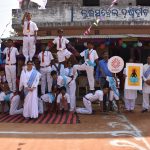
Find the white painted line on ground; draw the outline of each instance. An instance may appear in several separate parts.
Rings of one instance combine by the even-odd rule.
[[[148,150],[150,150],[150,145],[148,141],[147,143],[147,140],[143,137],[141,133],[143,133],[141,131],[128,120],[126,116],[122,115],[126,121],[138,135],[139,137],[138,138],[143,141],[146,146],[147,146]]]
[[[107,135],[108,133],[108,135],[112,134],[110,135],[119,134],[125,134],[125,133],[133,135],[131,134],[135,134],[135,131],[131,131],[123,130],[121,131],[113,131],[99,132],[100,131],[96,132],[27,132],[11,131],[0,131],[0,134],[16,134],[29,135],[27,134],[34,135]],[[137,134],[137,131],[136,132]]]

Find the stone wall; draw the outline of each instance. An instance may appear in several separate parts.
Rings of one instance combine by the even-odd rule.
[[[103,7],[78,7],[74,6],[74,7],[68,5],[64,5],[61,7],[57,7],[48,8],[44,10],[32,9],[28,10],[32,13],[33,19],[38,25],[40,27],[54,27],[61,26],[65,27],[70,26],[68,27],[80,26],[78,27],[85,26],[89,26],[96,18],[100,18],[101,20],[99,25],[150,25],[150,7],[114,7],[110,9],[109,10],[107,6]],[[13,15],[12,24],[13,28],[20,28],[21,20],[24,13],[25,12],[20,9],[16,10],[16,9],[12,11]]]

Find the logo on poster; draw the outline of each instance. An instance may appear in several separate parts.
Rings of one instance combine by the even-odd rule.
[[[122,58],[118,56],[115,56],[111,57],[108,61],[108,68],[110,71],[110,72],[114,73],[118,73],[122,70],[124,66],[124,62]]]

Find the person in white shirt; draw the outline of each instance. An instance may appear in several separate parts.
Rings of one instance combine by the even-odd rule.
[[[66,88],[65,87],[61,87],[60,89],[60,93],[57,97],[57,105],[58,111],[63,111],[61,110],[68,111],[70,110],[70,97],[68,93],[66,92]]]
[[[20,84],[20,89],[21,91],[24,86],[25,94],[24,104],[23,111],[23,115],[26,119],[33,118],[37,118],[38,116],[39,111],[38,110],[38,102],[39,100],[37,94],[37,86],[38,86],[41,75],[34,67],[33,69],[33,63],[32,61],[28,61],[27,64],[27,68],[23,73],[22,71],[22,76],[23,80],[19,81],[23,83]]]
[[[26,64],[28,60],[32,60],[33,57],[35,53],[36,47],[35,43],[36,45],[37,34],[38,28],[36,24],[36,22],[35,24],[32,20],[31,22],[31,14],[28,12],[26,12],[23,17],[22,21],[23,29],[23,54],[25,58],[25,62]]]
[[[73,55],[77,55],[78,54],[77,50],[73,47],[71,45],[69,42],[69,40],[64,37],[63,36],[63,31],[62,29],[58,29],[58,37],[57,37],[53,40],[53,44],[57,45],[56,46],[57,51],[58,50],[57,54],[58,58],[58,62],[61,63],[65,62],[67,58],[68,60],[70,57],[72,58],[71,59],[72,59],[75,57],[72,55],[73,54],[69,51],[70,50],[75,54]],[[66,48],[70,47],[69,48],[69,50]],[[72,57],[71,56],[72,56],[74,57]]]
[[[76,84],[74,79],[70,77],[64,75],[62,76],[60,75],[58,76],[56,71],[52,71],[51,74],[52,78],[55,80],[57,80],[57,84],[59,88],[60,86],[60,88],[64,86],[65,87],[66,87],[68,95],[69,93],[70,99],[70,109],[71,111],[75,111],[76,107]]]
[[[3,83],[0,83],[0,102],[2,107],[1,108],[2,113],[6,112],[5,111],[5,107],[6,103],[8,103],[10,101],[10,97],[12,97],[13,93],[10,91],[9,86],[7,82]]]
[[[100,103],[100,112],[104,111],[103,110],[103,96],[109,92],[109,90],[108,86],[106,87],[104,87],[103,90],[104,91],[98,90],[93,93],[94,92],[86,94],[83,98],[83,103],[85,107],[83,108],[78,107],[76,108],[76,112],[82,114],[91,114],[93,113],[92,106],[92,102],[94,102],[98,100]]]
[[[119,78],[117,78],[114,74],[113,77],[108,76],[106,77],[106,81],[108,81],[110,90],[109,93],[109,109],[112,110],[114,108],[115,109],[116,108],[118,112],[120,112],[120,108],[119,99],[120,95],[119,90],[120,82]],[[117,107],[113,107],[114,106],[115,106]],[[115,102],[114,100],[115,98]],[[117,106],[116,105],[117,103]]]
[[[96,51],[96,50],[93,49],[93,44],[92,42],[88,42],[87,44],[87,48],[89,48],[80,53],[80,56],[83,57],[84,57],[84,59],[85,63],[81,65],[74,65],[73,68],[73,75],[75,76],[78,69],[80,71],[85,70],[87,74],[88,82],[89,82],[90,90],[93,91],[94,89],[94,81],[95,83],[94,76],[94,68],[98,62],[97,59],[98,61],[98,55]]]
[[[125,103],[125,107],[128,112],[133,112],[135,107],[135,102],[137,98],[137,90],[125,89],[125,86],[124,88],[124,95],[125,101],[124,99]],[[123,73],[125,78],[125,82],[127,82],[127,77],[126,68],[124,68]],[[132,63],[135,61],[132,59],[130,59],[129,62]]]
[[[13,94],[10,98],[10,107],[9,114],[11,115],[22,114],[23,112],[23,108],[19,108],[20,101],[20,97],[16,91],[14,94],[13,92]]]
[[[52,91],[41,96],[41,100],[44,102],[45,102],[47,108],[46,108],[48,112],[48,113],[52,112],[55,106],[54,106],[57,93],[57,86],[53,85],[55,86],[52,86]]]
[[[2,84],[6,82],[6,78],[4,69],[2,68],[0,68],[0,83],[2,83]]]
[[[74,80],[77,78],[78,74],[76,71],[76,75],[77,76],[73,77],[73,66],[71,61],[68,61],[67,63],[67,67],[64,69],[64,73],[67,77],[68,76],[72,78],[72,76]]]
[[[51,92],[52,83],[52,79],[50,74],[52,70],[51,65],[51,61],[54,59],[51,52],[46,50],[46,46],[44,45],[43,44],[41,48],[42,52],[39,53],[38,57],[40,62],[40,66],[41,80],[41,93],[42,95],[45,94],[46,86],[48,87],[48,92]]]
[[[148,56],[147,59],[147,65],[146,63],[143,67],[143,78],[144,82],[143,89],[143,106],[142,104],[143,108],[142,112],[145,113],[143,112],[148,112],[150,106],[149,102],[150,104],[150,56]]]
[[[13,42],[10,38],[8,41],[8,47],[7,47],[4,49],[3,54],[6,55],[6,61],[5,68],[6,78],[9,85],[10,90],[13,92],[17,91],[16,90],[16,56],[20,54],[19,53],[17,49],[18,48],[13,47]]]

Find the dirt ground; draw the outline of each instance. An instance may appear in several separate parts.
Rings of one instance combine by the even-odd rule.
[[[38,124],[8,123],[0,123],[0,150],[60,150],[110,150],[150,150],[150,112],[142,114],[140,111],[141,107],[137,105],[135,113],[124,113],[118,114],[110,112],[109,115],[104,114],[100,114],[97,110],[95,115],[79,115],[81,123],[74,125]]]

